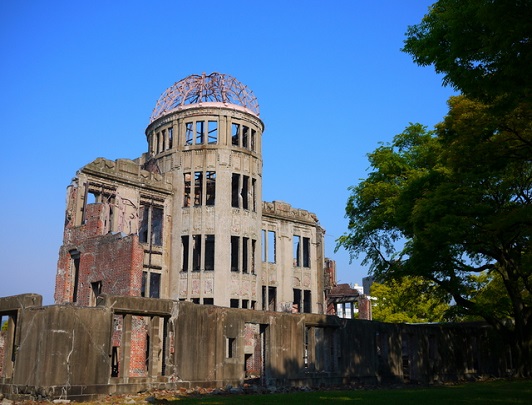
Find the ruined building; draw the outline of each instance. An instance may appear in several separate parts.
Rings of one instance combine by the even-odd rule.
[[[146,131],[148,151],[136,160],[96,160],[80,169],[68,190],[64,238],[59,254],[54,305],[42,306],[42,297],[34,293],[0,298],[0,392],[10,398],[89,399],[111,394],[132,393],[154,388],[222,387],[247,383],[269,386],[316,386],[345,384],[430,383],[480,376],[505,376],[512,368],[512,350],[487,325],[398,325],[326,315],[355,302],[356,294],[335,284],[335,262],[324,258],[323,231],[315,215],[282,202],[262,203],[262,138],[264,126],[259,117],[258,103],[250,90],[228,75],[189,76],[168,89],[157,102]]]
[[[157,102],[146,130],[147,152],[137,159],[111,161],[100,158],[80,169],[68,189],[64,241],[60,251],[56,284],[55,300],[58,304],[72,302],[86,306],[96,304],[96,297],[101,294],[163,298],[226,307],[289,312],[324,313],[324,232],[314,214],[278,201],[262,203],[262,141],[264,124],[259,117],[259,105],[251,90],[230,76],[214,73],[186,77],[166,90]]]

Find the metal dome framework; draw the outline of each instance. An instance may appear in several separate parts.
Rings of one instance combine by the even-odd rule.
[[[198,104],[204,102],[218,102],[242,106],[258,116],[260,115],[259,106],[258,102],[252,91],[246,86],[233,77],[229,75],[214,72],[209,75],[191,75],[177,82],[163,93],[158,100],[150,118],[150,123],[161,117],[166,113],[176,108],[187,105]]]

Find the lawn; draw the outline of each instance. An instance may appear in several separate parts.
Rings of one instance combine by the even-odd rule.
[[[285,404],[296,405],[325,403],[330,404],[343,404],[352,402],[370,405],[391,405],[412,404],[421,405],[425,404],[434,405],[463,404],[474,405],[497,404],[532,404],[532,380],[499,380],[433,387],[425,387],[390,389],[356,390],[346,391],[299,392],[282,394],[244,395],[207,395],[194,398],[190,397],[176,398],[166,402],[177,405],[196,404],[228,404],[232,405],[245,404]]]

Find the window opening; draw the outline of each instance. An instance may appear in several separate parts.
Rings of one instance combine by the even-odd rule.
[[[200,298],[192,298],[192,303],[196,304],[200,304]]]
[[[310,238],[304,237],[303,238],[303,267],[307,267],[306,268],[310,267]]]
[[[190,207],[191,205],[191,174],[191,172],[184,173],[184,195],[183,206],[186,207]]]
[[[230,299],[230,308],[239,308],[239,300],[237,299]]]
[[[293,256],[294,267],[300,267],[301,263],[300,256],[300,241],[301,237],[297,235],[293,235],[293,252],[294,258]]]
[[[206,204],[207,206],[211,206],[215,205],[216,174],[217,173],[213,171],[209,171],[207,172],[206,173]]]
[[[211,144],[216,144],[218,139],[218,122],[216,121],[208,121],[208,143]]]
[[[208,271],[212,271],[214,270],[215,258],[215,236],[213,235],[206,235],[205,246],[205,270]]]
[[[240,125],[238,124],[233,123],[232,126],[232,145],[235,146],[239,146],[240,142],[239,141]]]
[[[195,180],[194,202],[194,205],[197,206],[202,205],[202,198],[203,178],[203,173],[201,172],[195,172],[194,180]]]
[[[301,308],[301,290],[299,289],[293,289],[293,303],[292,312],[294,312],[299,313]]]
[[[268,231],[268,250],[267,254],[269,263],[276,263],[276,238],[275,231]]]
[[[171,149],[173,146],[173,127],[169,127],[168,130],[168,149]]]
[[[237,236],[231,236],[231,271],[238,272],[239,270],[239,239],[241,239]]]
[[[233,173],[232,176],[232,207],[235,208],[239,208],[240,206],[239,201],[240,179],[240,175],[238,174]]]
[[[193,235],[193,271],[198,271],[200,270],[201,262],[201,235]]]
[[[271,311],[276,311],[276,287],[270,287],[272,286],[268,287],[268,310]]]
[[[245,237],[243,237],[242,242],[243,240],[242,247],[242,265],[243,273],[248,273],[249,271],[248,258],[248,254],[249,238]]]
[[[204,298],[203,300],[203,304],[206,305],[214,305],[214,299],[212,298]]]
[[[243,180],[241,192],[242,204],[242,208],[248,210],[249,208],[249,191],[249,176],[248,176],[243,175]]]
[[[226,338],[226,356],[227,358],[231,358],[235,357],[236,353],[236,338]]]
[[[152,298],[160,298],[160,285],[161,275],[162,274],[153,272],[154,273],[150,273],[150,282],[149,297]]]
[[[72,289],[72,302],[77,302],[78,296],[79,273],[80,267],[80,254],[77,250],[71,253],[71,264],[72,280],[73,284]]]
[[[119,347],[117,346],[113,346],[112,349],[111,371],[111,377],[118,377],[119,375]]]
[[[252,211],[255,212],[256,212],[256,179],[252,179],[251,182],[252,185],[251,190],[252,207]]]
[[[185,145],[192,145],[193,143],[194,130],[193,129],[193,122],[189,122],[185,123]]]
[[[181,237],[182,251],[182,269],[183,273],[188,271],[189,253],[189,236],[187,235],[188,236],[183,236]]]
[[[196,124],[196,136],[195,143],[196,145],[200,145],[203,144],[204,140],[204,121],[197,121]]]
[[[304,340],[304,367],[307,368],[309,367],[309,361],[308,357],[309,349],[309,336],[311,328],[309,327],[305,327]]]
[[[94,282],[91,282],[91,306],[95,306],[97,301],[97,297],[102,293],[102,281],[98,281]]]
[[[243,299],[242,302],[242,308],[247,309],[249,305],[249,300]]]
[[[309,290],[304,290],[304,294],[303,311],[305,313],[311,313],[311,291]]]
[[[256,240],[254,239],[252,239],[251,244],[251,274],[255,274],[256,272],[256,255],[255,257],[256,251]]]
[[[248,139],[249,129],[247,126],[243,126],[242,129],[242,147],[245,148],[249,148],[248,143]]]
[[[149,243],[156,246],[162,246],[162,235],[163,213],[163,208],[155,206],[151,204],[144,203],[140,206],[139,215],[141,221],[139,229],[139,242],[144,243]]]
[[[166,149],[166,130],[162,130],[161,135],[161,145],[162,143],[161,151],[167,150]]]
[[[143,271],[142,280],[141,293],[141,297],[160,298],[160,286],[161,274],[159,273],[147,271]]]
[[[256,151],[255,145],[256,139],[256,131],[252,129],[251,130],[250,147],[252,151]]]

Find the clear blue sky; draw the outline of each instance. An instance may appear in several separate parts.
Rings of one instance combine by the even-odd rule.
[[[263,200],[281,200],[316,213],[326,232],[326,254],[337,261],[338,282],[360,283],[368,271],[356,261],[351,263],[345,250],[334,254],[335,240],[346,231],[345,207],[349,187],[367,176],[368,163],[366,155],[404,129],[411,122],[419,122],[431,127],[444,117],[452,90],[441,86],[441,78],[430,68],[417,67],[401,50],[407,26],[418,23],[433,1],[418,0],[270,1],[27,1],[5,0],[0,2],[0,121],[2,136],[0,219],[0,297],[32,291],[43,295],[45,303],[52,303],[58,250],[62,242],[66,188],[78,168],[101,156],[110,159],[139,157],[147,148],[144,133],[150,114],[160,94],[175,82],[191,74],[218,72],[230,74],[251,88],[258,99],[266,129],[263,140]]]

